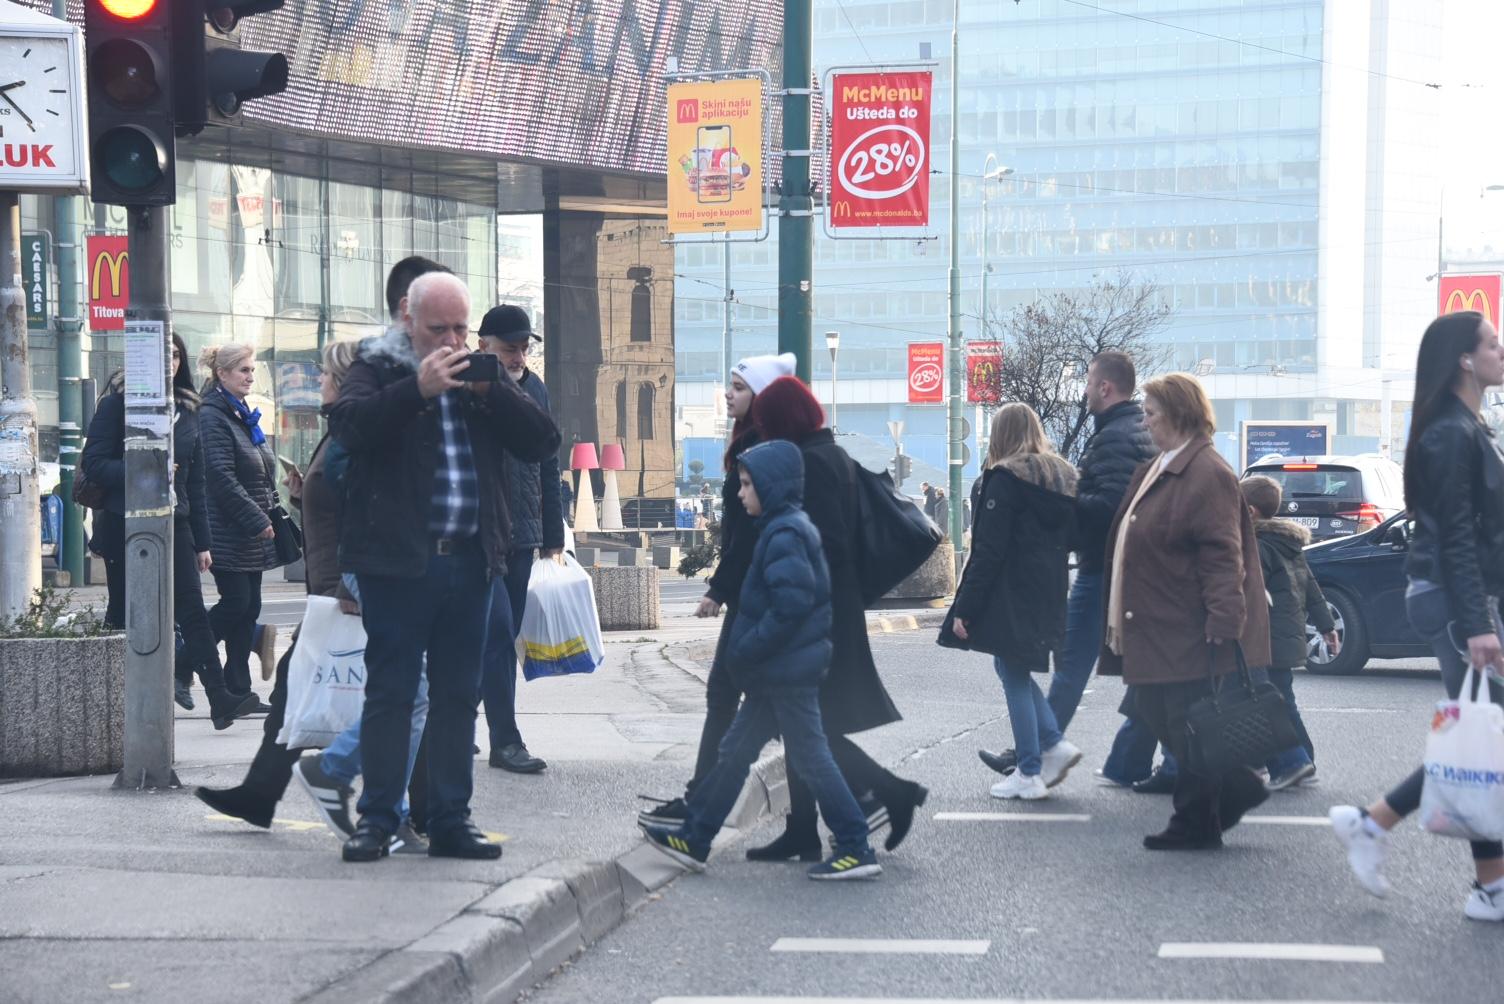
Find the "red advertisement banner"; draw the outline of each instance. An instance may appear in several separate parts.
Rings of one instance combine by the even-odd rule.
[[[908,400],[910,404],[942,403],[944,399],[944,343],[910,343],[908,347]]]
[[[1000,399],[999,371],[1002,363],[1002,347],[999,341],[977,341],[967,343],[966,359],[967,401],[973,404],[997,404]]]
[[[1438,313],[1443,314],[1469,310],[1478,311],[1491,323],[1497,326],[1500,322],[1501,276],[1497,274],[1481,274],[1477,275],[1445,275],[1440,278]]]
[[[89,306],[89,326],[92,331],[124,331],[125,315],[129,302],[129,268],[128,237],[122,236],[88,235],[86,243],[86,267],[85,276]]]
[[[932,75],[928,70],[906,72],[837,74],[833,76],[829,225],[833,228],[926,226],[929,219],[929,151]]]

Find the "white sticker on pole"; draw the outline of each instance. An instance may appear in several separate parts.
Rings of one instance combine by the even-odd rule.
[[[125,327],[124,340],[125,345],[124,394],[128,405],[160,405],[166,403],[166,354],[164,344],[164,323],[158,320],[128,320]]]

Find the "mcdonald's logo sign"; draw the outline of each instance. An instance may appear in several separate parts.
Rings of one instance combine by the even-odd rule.
[[[839,200],[834,205],[832,214],[834,219],[849,219],[852,214],[852,208],[851,203],[847,200]]]
[[[122,236],[90,235],[87,239],[86,251],[87,263],[87,287],[89,303],[89,324],[92,331],[124,331],[126,310],[129,304],[129,266],[128,239]]]
[[[1500,322],[1501,278],[1500,274],[1483,274],[1479,275],[1443,275],[1440,280],[1438,313],[1442,315],[1462,311],[1478,311],[1487,320],[1496,325]]]

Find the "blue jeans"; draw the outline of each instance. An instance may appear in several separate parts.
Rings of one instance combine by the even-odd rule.
[[[760,693],[748,693],[720,745],[717,763],[688,797],[689,816],[680,834],[693,846],[708,847],[737,800],[752,764],[769,741],[781,734],[789,762],[798,764],[800,776],[814,793],[819,808],[835,838],[838,853],[861,853],[869,850],[867,820],[834,761],[822,726],[817,687]]]
[[[480,541],[473,537],[447,555],[430,555],[424,575],[412,578],[359,574],[361,608],[368,639],[366,694],[362,720],[362,753],[365,783],[358,808],[362,819],[389,833],[397,829],[410,754],[411,723],[426,659],[430,706],[427,739],[429,809],[426,832],[434,836],[468,824],[473,781],[473,746],[487,619],[493,587]]]
[[[1298,710],[1293,688],[1293,668],[1270,668],[1266,674],[1268,679],[1281,693],[1300,741],[1297,745],[1275,756],[1265,765],[1272,779],[1277,778],[1303,766],[1314,762],[1309,737]]]
[[[362,760],[360,743],[363,721],[358,720],[334,740],[321,754],[320,765],[324,772],[347,787],[353,786],[354,779],[362,773]],[[426,672],[420,676],[411,723],[409,752],[405,778],[409,783],[428,715],[428,685]],[[404,794],[398,810],[404,819],[408,814],[405,782]]]
[[[1042,768],[1041,754],[1061,741],[1062,735],[1050,705],[1027,669],[1009,668],[1001,658],[994,657],[994,668],[1002,683],[1013,732],[1018,771],[1025,776],[1038,776]]]
[[[1103,626],[1103,574],[1099,572],[1087,573],[1078,571],[1069,593],[1067,612],[1065,647],[1057,664],[1048,692],[1048,702],[1061,733],[1068,729],[1096,663],[1102,642]]]
[[[1127,717],[1120,727],[1113,741],[1109,755],[1102,769],[1104,776],[1121,784],[1128,785],[1146,778],[1153,772],[1154,754],[1158,741],[1151,729],[1136,717]],[[1165,749],[1163,769],[1172,774],[1176,773],[1177,766],[1172,755]]]
[[[486,646],[483,661],[482,694],[488,727],[490,751],[496,752],[507,746],[523,742],[516,720],[515,704],[517,680],[516,639],[526,605],[528,585],[535,552],[528,550],[513,550],[508,553],[504,588],[496,588],[492,599]]]

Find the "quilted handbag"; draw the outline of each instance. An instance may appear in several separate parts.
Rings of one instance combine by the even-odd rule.
[[[1241,646],[1233,641],[1238,670],[1217,680],[1212,674],[1214,650],[1208,656],[1208,673],[1212,680],[1212,693],[1191,705],[1186,717],[1188,768],[1195,774],[1214,777],[1238,767],[1261,767],[1273,756],[1298,744],[1299,740],[1282,695],[1268,681],[1256,683],[1252,680]]]

